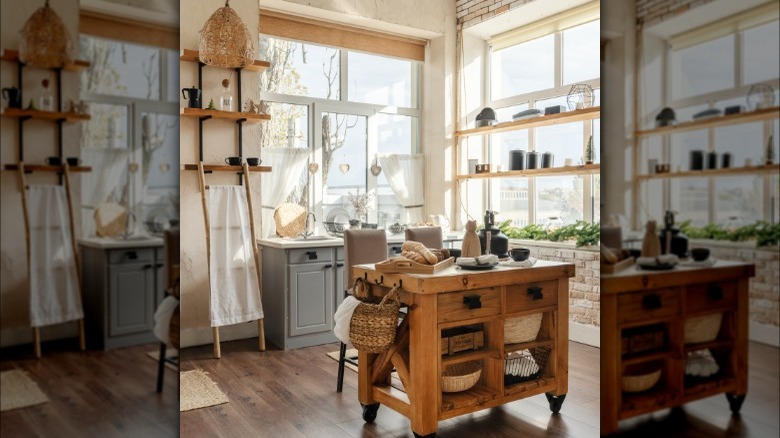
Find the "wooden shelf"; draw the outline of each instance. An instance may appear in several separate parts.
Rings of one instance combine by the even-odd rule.
[[[529,342],[513,344],[505,344],[504,349],[505,354],[511,352],[521,351],[532,348],[541,347],[554,347],[554,340],[549,339],[547,340],[537,340]]]
[[[728,339],[724,340],[717,340],[717,339],[713,341],[693,344],[685,344],[684,349],[685,353],[706,349],[731,348],[733,348],[734,342]]]
[[[32,171],[55,172],[62,172],[64,167],[65,166],[38,165],[33,164],[29,165],[25,164],[24,167],[25,171]],[[70,172],[92,172],[92,166],[72,166],[69,168]],[[18,170],[19,166],[16,164],[7,164],[2,167],[6,170]]]
[[[622,392],[622,406],[617,419],[624,419],[647,413],[652,412],[679,404],[680,394],[672,389],[659,382],[655,387],[647,391],[638,393],[628,393]]]
[[[450,393],[442,392],[441,409],[442,413],[444,413],[469,406],[482,405],[499,397],[499,392],[481,384],[478,384],[473,387],[465,391]]]
[[[267,121],[271,119],[271,115],[262,113],[258,114],[245,113],[234,111],[211,110],[185,107],[179,111],[182,116],[199,118],[202,117],[209,117],[217,119],[223,119],[237,121],[243,119],[247,122],[252,123],[258,123]]]
[[[243,166],[234,166],[223,164],[212,165],[210,164],[203,164],[204,171],[211,171],[238,172],[243,172]],[[249,172],[271,172],[272,168],[269,166],[248,166]],[[198,170],[198,164],[185,164],[182,169],[189,171]]]
[[[457,137],[462,137],[478,135],[493,134],[524,129],[576,122],[595,119],[600,117],[600,107],[591,107],[562,113],[536,117],[522,120],[504,122],[489,126],[463,130],[454,132]]]
[[[488,357],[499,359],[501,355],[498,349],[482,348],[478,350],[472,350],[456,353],[452,355],[444,355],[441,359],[441,365],[443,366],[475,360],[482,359]]]
[[[492,178],[502,178],[535,177],[571,175],[593,174],[600,173],[600,163],[592,164],[572,166],[567,166],[525,170],[518,170],[472,174],[456,175],[456,179],[461,180]]]
[[[732,391],[736,386],[735,378],[731,377],[716,377],[711,380],[688,387],[684,388],[684,402],[688,402],[710,396],[726,392]]]
[[[0,52],[0,57],[3,61],[14,62],[20,62],[19,58],[19,54],[17,50],[7,49],[2,49],[2,52]],[[75,60],[71,63],[63,67],[63,70],[68,71],[80,71],[85,69],[89,67],[90,63],[88,61],[80,60]]]
[[[641,180],[658,179],[681,178],[710,177],[734,176],[769,173],[776,173],[780,172],[780,164],[774,164],[770,165],[766,165],[742,167],[715,169],[698,170],[674,172],[669,172],[653,174],[646,174],[638,175],[637,178]]]
[[[191,62],[200,63],[199,55],[199,51],[195,50],[186,49],[182,49],[180,53],[180,61],[186,61]],[[270,63],[266,61],[255,60],[252,64],[243,68],[243,70],[248,71],[252,71],[261,72],[270,67]]]
[[[670,357],[674,358],[678,357],[678,353],[670,348],[666,348],[659,351],[654,351],[646,353],[642,353],[631,355],[625,355],[621,360],[622,365],[626,366],[633,365],[640,363],[662,360]]]
[[[3,117],[22,118],[28,118],[46,120],[58,121],[62,120],[70,122],[85,121],[90,120],[91,116],[87,114],[81,114],[69,112],[64,112],[46,111],[11,108],[4,108],[1,113]]]
[[[735,124],[740,124],[772,119],[780,117],[780,106],[756,110],[755,111],[719,116],[685,122],[670,126],[666,126],[652,129],[635,131],[635,135],[638,137],[661,134],[669,134],[702,129],[713,127],[720,127]]]

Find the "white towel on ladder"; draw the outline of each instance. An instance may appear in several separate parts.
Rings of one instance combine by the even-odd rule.
[[[263,317],[263,313],[253,248],[253,238],[250,227],[248,206],[244,187],[235,185],[223,186],[210,185],[209,191],[210,261],[210,304],[211,326],[215,327],[260,319]]]
[[[30,320],[33,327],[45,326],[83,318],[82,302],[69,222],[67,199],[64,187],[57,185],[31,185],[27,190],[26,196],[30,227]]]

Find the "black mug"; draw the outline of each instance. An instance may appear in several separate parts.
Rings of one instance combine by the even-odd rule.
[[[260,158],[256,157],[250,157],[246,159],[248,165],[251,166],[258,166],[261,162]]]
[[[242,159],[241,157],[236,157],[233,156],[225,158],[225,163],[230,165],[235,166],[241,165]]]
[[[50,156],[45,159],[45,163],[48,165],[53,166],[60,166],[62,162],[60,157],[56,156]]]
[[[2,88],[2,96],[8,100],[8,108],[22,108],[22,101],[21,89],[14,87],[8,88]]]
[[[201,97],[202,93],[201,90],[193,86],[192,88],[182,88],[182,94],[185,99],[188,99],[188,106],[191,108],[201,108]]]
[[[67,157],[66,160],[69,166],[73,166],[73,167],[77,166],[81,163],[81,159],[77,157]]]

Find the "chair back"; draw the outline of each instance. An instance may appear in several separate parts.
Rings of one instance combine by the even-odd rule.
[[[418,227],[416,228],[407,228],[405,231],[405,239],[408,241],[417,241],[429,248],[436,249],[443,249],[443,240],[441,227]]]
[[[384,230],[370,229],[361,229],[359,230],[346,230],[344,233],[344,252],[345,256],[344,283],[344,288],[349,290],[354,283],[352,268],[355,265],[380,262],[387,259],[388,253],[386,234]]]

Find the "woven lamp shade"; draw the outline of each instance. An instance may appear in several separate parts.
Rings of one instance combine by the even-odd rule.
[[[200,32],[199,53],[199,60],[207,65],[230,68],[241,68],[253,63],[254,53],[253,38],[246,26],[233,9],[226,2],[225,6],[214,12],[206,22]]]
[[[20,32],[20,45],[19,56],[21,61],[30,66],[45,68],[57,68],[62,67],[73,62],[73,48],[70,35],[61,19],[49,5],[47,0],[44,6],[36,10],[26,22]]]

